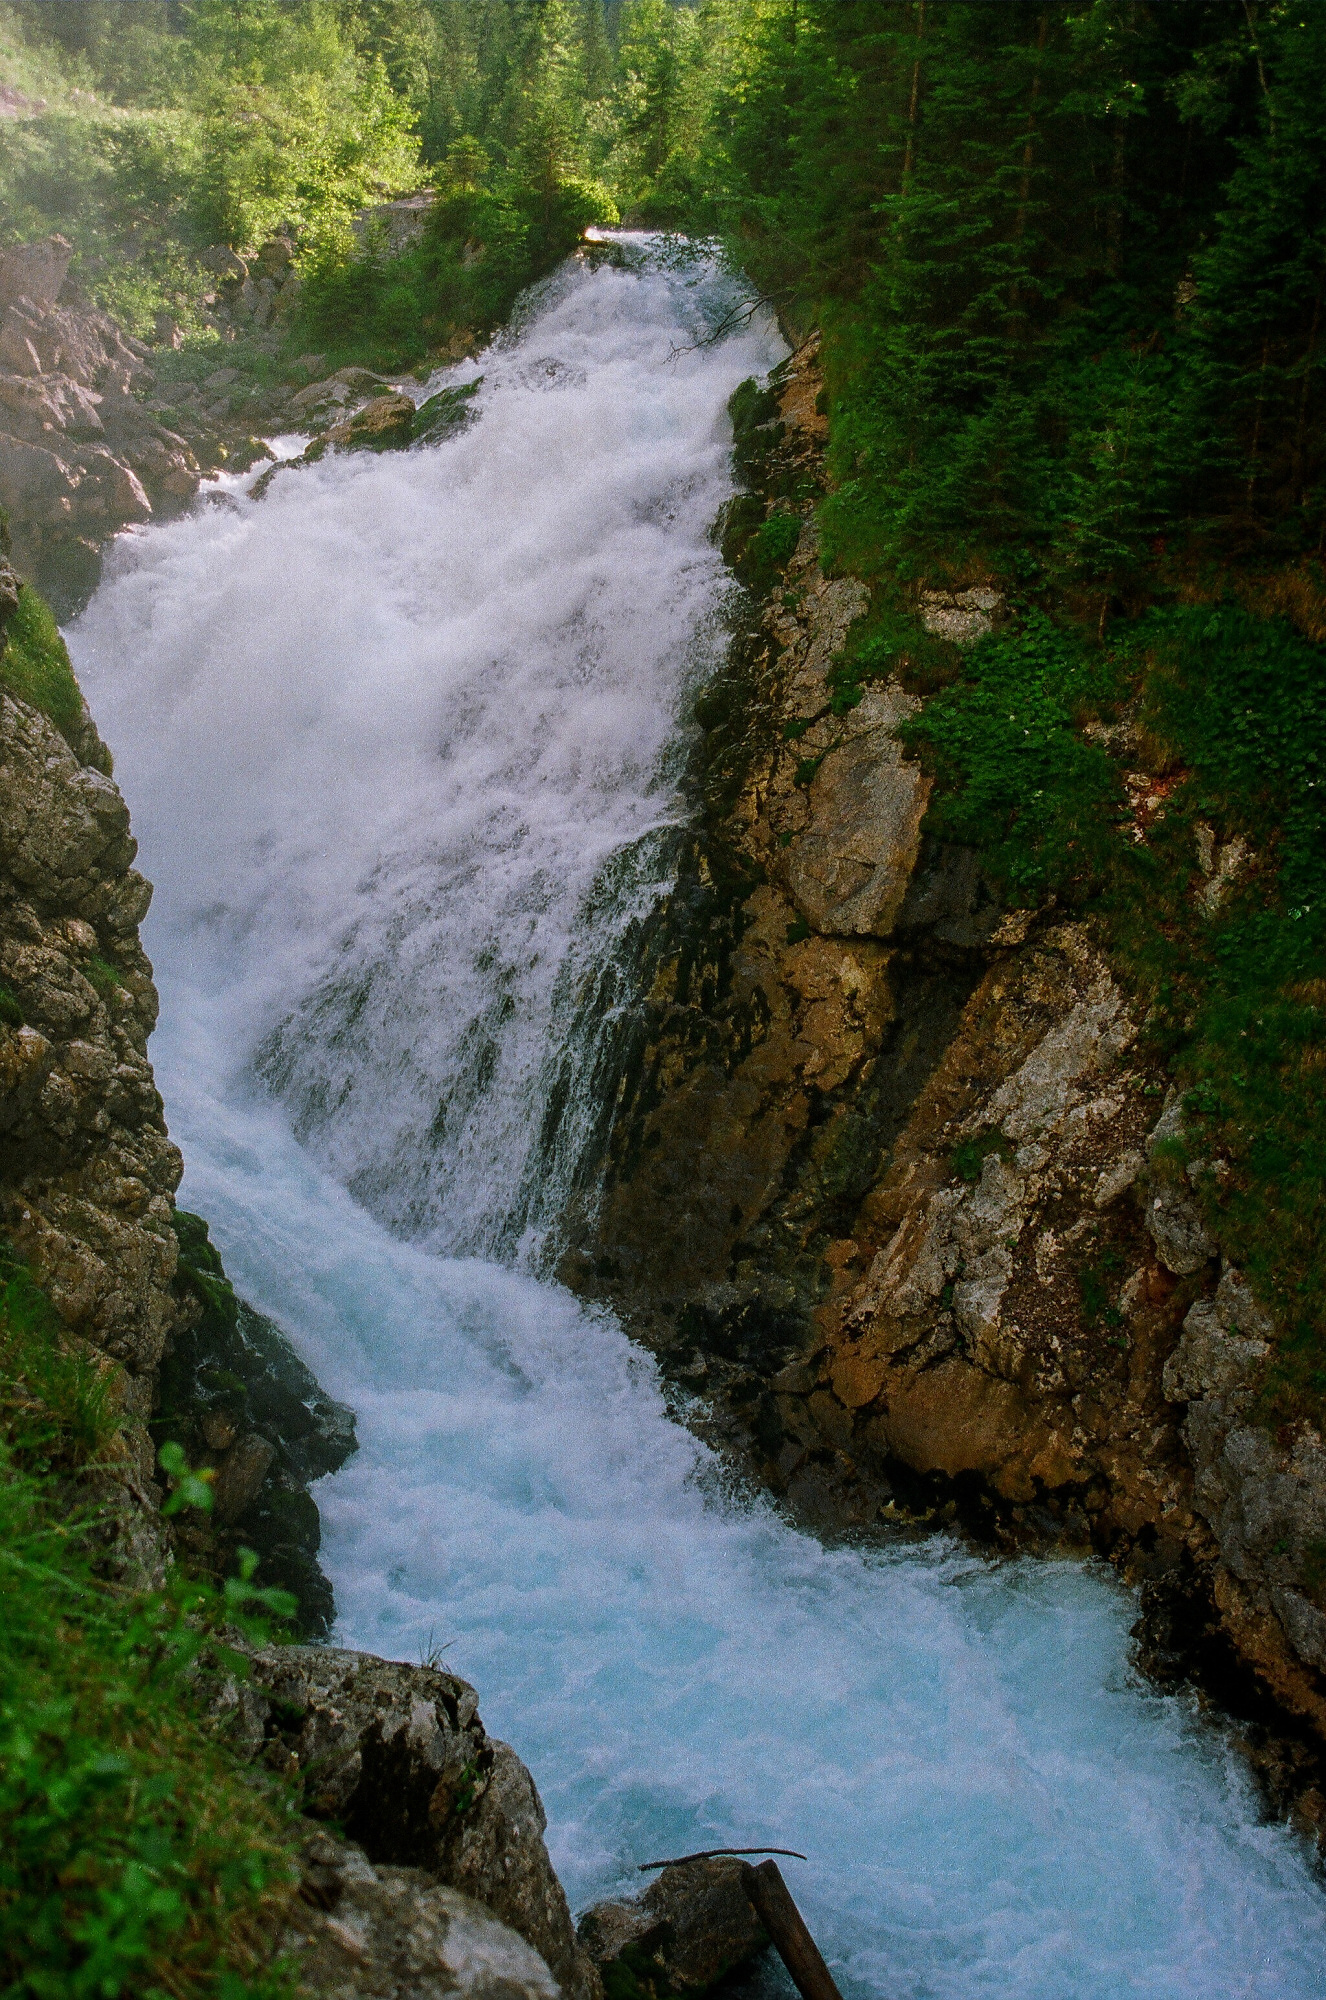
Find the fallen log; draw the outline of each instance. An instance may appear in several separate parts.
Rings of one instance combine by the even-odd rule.
[[[743,1865],[742,1880],[748,1897],[795,1984],[803,2000],[842,2000],[838,1989],[789,1892],[776,1862],[769,1858],[757,1866]]]

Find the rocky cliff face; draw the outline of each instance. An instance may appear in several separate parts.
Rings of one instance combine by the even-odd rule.
[[[77,596],[95,578],[100,542],[120,529],[181,508],[196,494],[199,464],[187,442],[144,407],[140,394],[154,382],[145,348],[66,284],[72,247],[57,236],[11,249],[0,257],[0,507],[9,515],[20,572],[62,595]]]
[[[183,1165],[167,1134],[145,1049],[158,1002],[137,932],[151,888],[132,867],[135,851],[123,798],[105,770],[83,759],[44,715],[0,690],[0,979],[5,995],[0,1037],[0,1129],[5,1137],[0,1182],[0,1228],[30,1267],[74,1337],[105,1358],[124,1408],[122,1444],[128,1476],[146,1504],[150,1502],[155,1454],[146,1429],[162,1352],[180,1313],[172,1287],[177,1261],[171,1202]]]
[[[623,1046],[602,1200],[563,1266],[573,1284],[614,1302],[703,1412],[699,1422],[801,1512],[823,1525],[955,1521],[997,1542],[1097,1548],[1143,1586],[1142,1660],[1161,1677],[1194,1672],[1241,1712],[1272,1786],[1320,1822],[1326,1670],[1326,1455],[1307,1426],[1276,1432],[1258,1419],[1258,1390],[1275,1331],[1207,1228],[1198,1191],[1224,1164],[1190,1159],[1178,1099],[1140,1036],[1136,1010],[1089,926],[1043,912],[1002,911],[974,856],[925,834],[928,781],[896,734],[919,700],[896,678],[857,686],[837,668],[846,636],[868,599],[854,578],[823,575],[811,526],[768,526],[802,513],[818,482],[821,433],[813,342],[771,378],[772,394],[736,399],[737,464],[753,488],[728,508],[723,547],[757,596],[722,676],[701,696],[692,824],[675,893],[640,941],[644,1002]],[[1000,599],[977,588],[919,593],[923,622],[960,646],[989,630]],[[795,550],[780,576],[762,558],[774,533]],[[1145,839],[1147,780],[1129,785]],[[1109,747],[1126,763],[1135,748],[1125,725]]]
[[[123,529],[180,513],[194,500],[202,479],[222,465],[242,469],[269,453],[259,431],[324,429],[392,385],[365,368],[347,368],[324,380],[308,380],[323,366],[321,355],[304,356],[292,368],[296,383],[264,387],[241,367],[227,364],[228,343],[243,335],[246,359],[256,351],[274,359],[300,291],[290,239],[275,236],[249,261],[222,245],[203,253],[217,286],[204,300],[205,318],[220,338],[210,373],[158,381],[159,357],[92,304],[68,278],[72,247],[58,235],[0,251],[0,514],[8,518],[17,570],[52,598],[61,614],[84,601],[96,584],[103,545]],[[180,329],[168,321],[157,327],[157,351],[181,346]]]

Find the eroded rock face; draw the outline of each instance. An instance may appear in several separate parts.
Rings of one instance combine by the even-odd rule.
[[[362,450],[378,451],[402,448],[411,442],[415,420],[415,406],[411,398],[399,392],[391,392],[373,398],[361,409],[334,426],[310,444],[305,453],[306,461],[315,462],[329,451]]]
[[[308,1812],[338,1822],[375,1862],[419,1868],[484,1904],[542,1955],[569,2000],[598,2000],[597,1976],[577,1944],[565,1895],[552,1869],[543,1839],[546,1820],[532,1778],[508,1745],[488,1737],[477,1714],[477,1695],[467,1683],[442,1672],[324,1647],[280,1647],[254,1653],[248,1681],[222,1676],[212,1691],[212,1713],[236,1748],[301,1781]]]
[[[560,1989],[542,1958],[523,1939],[480,1904],[417,1869],[372,1865],[356,1845],[318,1834],[304,1847],[301,1891],[280,1946],[292,1959],[302,1991],[323,2000],[490,2000],[559,2000]]]
[[[697,705],[705,735],[695,768],[699,829],[683,854],[677,891],[644,936],[641,986],[648,994],[638,1037],[625,1051],[603,1200],[566,1272],[583,1290],[605,1292],[688,1379],[767,1380],[801,1343],[833,1275],[824,1253],[867,1190],[921,1080],[955,1023],[975,972],[956,930],[943,955],[917,965],[912,940],[935,919],[973,921],[985,937],[996,913],[978,875],[928,852],[931,913],[907,903],[923,847],[920,830],[930,782],[903,750],[897,728],[919,705],[896,681],[871,682],[853,704],[834,703],[828,679],[868,598],[858,580],[824,575],[814,529],[807,521],[780,585],[735,640],[730,668]],[[818,476],[823,433],[813,343],[775,378],[774,392],[749,395],[736,458],[759,490],[738,497],[725,514],[724,548],[754,537],[768,510]],[[770,1429],[772,1399],[758,1422]]]
[[[129,1424],[125,1435],[141,1482],[151,1481],[154,1455],[146,1430],[157,1366],[176,1316],[172,1198],[183,1168],[168,1137],[145,1048],[158,1008],[150,967],[137,937],[151,889],[132,866],[135,850],[124,800],[106,773],[83,762],[41,713],[0,691],[0,981],[11,997],[10,1019],[0,1022],[0,1228],[30,1267],[72,1332],[119,1365]]]
[[[1258,1419],[1255,1397],[1272,1350],[1275,1326],[1239,1273],[1226,1265],[1214,1295],[1197,1299],[1185,1317],[1182,1335],[1164,1370],[1165,1394],[1184,1406],[1183,1435],[1193,1469],[1193,1506],[1212,1533],[1219,1560],[1217,1591],[1224,1615],[1260,1672],[1286,1704],[1326,1728],[1326,1696],[1314,1679],[1304,1679],[1302,1667],[1326,1674],[1326,1614],[1322,1606],[1322,1552],[1326,1545],[1326,1450],[1318,1433],[1306,1422],[1274,1432]]]

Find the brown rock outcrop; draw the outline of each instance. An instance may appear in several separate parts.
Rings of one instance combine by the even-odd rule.
[[[769,1941],[745,1890],[741,1861],[713,1857],[668,1866],[635,1898],[598,1904],[584,1913],[577,1928],[581,1943],[611,1984],[629,1979],[637,1990],[663,1995],[704,1994],[767,1947]]]
[[[541,1957],[521,1937],[480,1904],[417,1869],[373,1865],[355,1845],[321,1833],[304,1845],[300,1894],[281,1942],[303,1993],[324,2000],[464,2000],[557,2000],[561,1991]]]

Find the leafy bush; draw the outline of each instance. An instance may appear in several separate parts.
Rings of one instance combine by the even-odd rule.
[[[7,628],[8,639],[0,658],[0,682],[14,695],[39,709],[67,736],[79,726],[82,714],[81,697],[66,647],[48,605],[29,585],[21,586],[18,607]]]
[[[278,2000],[292,1984],[273,1959],[283,1904],[292,1891],[298,1825],[277,1790],[257,1788],[200,1725],[188,1670],[222,1626],[238,1626],[258,1639],[291,1608],[283,1594],[258,1589],[249,1563],[219,1590],[174,1571],[164,1589],[136,1594],[103,1581],[97,1565],[110,1526],[77,1471],[106,1455],[118,1426],[113,1366],[74,1344],[22,1262],[0,1247],[0,1625],[0,1986],[17,2000],[129,2000]],[[182,1463],[173,1466],[174,1506],[206,1504],[210,1497]]]
[[[981,847],[994,874],[1021,900],[1034,900],[1048,890],[1081,892],[1100,881],[1117,847],[1111,821],[1123,798],[1117,769],[1103,749],[1083,740],[1074,724],[1117,692],[1109,663],[1038,612],[1028,612],[1016,629],[988,637],[967,656],[959,683],[934,695],[920,714],[903,726],[903,737],[924,749],[927,762],[943,782],[931,810],[930,825],[945,837]]]

